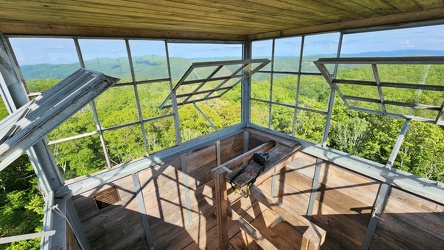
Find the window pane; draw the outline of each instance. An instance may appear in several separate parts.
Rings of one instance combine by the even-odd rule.
[[[326,116],[317,113],[298,110],[297,113],[296,128],[295,137],[304,139],[312,142],[319,143],[322,141],[324,131],[324,127],[326,122]]]
[[[176,145],[174,119],[173,117],[169,117],[149,122],[144,123],[144,127],[146,134],[149,151],[150,154]]]
[[[189,68],[193,62],[211,61],[240,60],[242,57],[242,44],[220,44],[198,43],[168,43],[169,54],[170,56],[170,61],[172,72],[172,77],[173,81],[177,82]],[[205,74],[202,73],[199,77],[205,77]]]
[[[60,172],[61,172],[65,179],[70,179],[85,175],[94,173],[98,171],[106,168],[106,162],[100,140],[98,135],[95,135],[56,144],[50,145]]]
[[[273,93],[272,91],[273,102],[295,105],[295,103],[297,84],[298,76],[293,76],[285,74],[275,74],[277,73],[273,74]]]
[[[172,107],[166,108],[160,108],[160,106],[170,92],[169,82],[157,82],[155,83],[141,84],[137,85],[142,114],[143,118],[150,118],[172,113]]]
[[[75,46],[72,39],[52,38],[10,38],[11,45],[13,49],[22,73],[29,91],[32,92],[41,92],[45,91],[80,68],[80,66]]]
[[[252,100],[251,103],[251,122],[254,124],[265,127],[268,127],[269,117],[269,105],[266,103]]]
[[[345,34],[343,37],[343,43],[341,51],[341,57],[375,57],[382,56],[386,57],[411,56],[427,56],[442,55],[442,51],[444,51],[442,44],[442,35],[440,31],[444,29],[444,25],[434,25],[436,26],[431,26],[389,30],[351,34]]]
[[[95,100],[96,107],[99,119],[102,126],[107,127],[111,127],[122,124],[138,121],[138,114],[135,97],[134,90],[133,86],[125,86],[121,87],[113,87],[107,90],[97,98]]]
[[[338,67],[338,71],[336,77],[336,79],[347,80],[353,80],[370,81],[374,82],[375,80],[374,74],[371,65],[364,64],[362,65],[356,64],[358,65],[346,64],[340,64]],[[333,65],[328,66],[333,68]]]
[[[272,40],[263,40],[265,41],[260,41],[252,42],[252,57],[253,59],[266,58],[271,60],[272,58]],[[270,71],[271,69],[271,62],[263,68],[260,70],[266,71]]]
[[[297,72],[299,68],[300,55],[301,43],[301,37],[295,37],[291,38],[276,39],[275,42],[274,69],[274,71],[286,71]]]
[[[86,68],[98,71],[111,76],[116,77],[121,79],[119,83],[132,82],[127,51],[124,40],[106,40],[84,39],[79,39],[79,43],[82,51],[83,58]]]
[[[252,76],[251,83],[251,97],[254,98],[264,100],[269,100],[270,98],[270,84],[271,74],[269,73],[257,73]]]
[[[140,125],[135,125],[109,131],[105,131],[103,135],[104,135],[106,145],[108,150],[112,165],[123,163],[142,157],[146,155],[143,139],[141,127]]]
[[[168,69],[165,46],[165,42],[163,41],[134,40],[130,40],[129,43],[130,44],[132,61],[134,69],[135,76],[137,81],[168,78]]]
[[[328,98],[330,94],[330,87],[323,77],[321,76],[301,75],[301,86],[299,96],[299,101],[298,106],[301,107],[309,108],[317,110],[327,110],[328,106]]]
[[[294,108],[290,108],[278,105],[272,105],[272,120],[271,129],[281,132],[288,135],[291,135],[292,131],[294,116]]]
[[[302,67],[302,72],[319,72],[319,71],[313,62],[320,58],[331,57],[336,57],[338,49],[339,41],[339,33],[331,33],[327,34],[315,35],[306,36],[304,42],[304,47]],[[328,68],[331,74],[333,72],[334,66],[329,64]]]

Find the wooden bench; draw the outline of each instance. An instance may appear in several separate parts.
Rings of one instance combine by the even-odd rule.
[[[293,214],[282,207],[280,203],[274,201],[270,198],[266,197],[260,189],[256,186],[268,179],[296,158],[300,145],[294,142],[285,140],[274,139],[255,148],[213,169],[213,175],[215,186],[215,202],[217,221],[219,249],[228,249],[229,245],[228,232],[227,226],[229,217],[233,220],[237,221],[239,225],[249,236],[255,240],[258,245],[265,249],[278,249],[267,238],[262,235],[260,231],[252,225],[234,210],[229,207],[229,200],[227,196],[227,180],[233,176],[235,170],[250,162],[254,153],[259,152],[268,152],[270,156],[263,172],[257,178],[254,184],[249,187],[249,195],[286,221],[294,227],[303,228],[302,239],[299,245],[301,249],[319,249],[325,238],[326,232],[322,229],[301,215]],[[253,173],[247,172],[240,174],[245,176],[237,178],[236,186],[240,188],[245,186]],[[239,195],[233,192],[230,196],[231,201],[233,196]]]

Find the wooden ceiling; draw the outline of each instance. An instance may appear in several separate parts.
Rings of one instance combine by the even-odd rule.
[[[0,32],[9,35],[47,35],[133,37],[191,39],[222,40],[252,40],[357,28],[377,26],[396,25],[413,22],[444,19],[444,0],[282,0],[91,0],[0,0]]]

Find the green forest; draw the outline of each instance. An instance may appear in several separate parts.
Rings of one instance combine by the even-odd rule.
[[[404,120],[361,112],[352,111],[346,107],[340,97],[336,96],[327,146],[383,164],[387,162]],[[36,178],[26,156],[22,157],[0,173],[0,236],[16,235],[40,230],[43,211],[43,203],[38,187]],[[436,181],[444,182],[444,128],[436,125],[411,121],[407,134],[394,164],[395,168]],[[171,108],[159,109],[160,105],[170,92],[169,82],[162,81],[137,85],[143,119],[148,119],[162,116],[162,118],[148,120],[143,126],[146,132],[149,154],[176,145],[175,129]],[[99,136],[96,134],[75,140],[50,145],[60,170],[66,180],[99,171],[107,167]],[[94,101],[102,128],[110,128],[123,124],[139,121],[134,86],[122,86],[109,89]],[[130,126],[103,131],[106,147],[113,166],[125,162],[142,157],[146,155],[140,123]],[[218,129],[224,128],[240,122],[240,85],[238,85],[220,98],[197,103],[199,107]],[[444,66],[401,66],[388,65],[380,68],[380,74],[383,81],[444,85],[438,81],[444,78]],[[330,89],[324,78],[316,75],[302,75],[299,93],[299,106],[321,111],[326,111]],[[90,132],[96,131],[93,115],[90,104],[82,109],[48,135],[50,141]],[[179,107],[180,128],[182,140],[185,141],[215,131],[191,103]],[[322,140],[326,119],[325,115],[313,112],[297,110],[296,117],[295,137],[318,143]],[[297,76],[274,73],[271,98],[274,103],[295,105],[297,82]],[[386,100],[413,102],[440,106],[444,98],[444,94],[437,91],[406,91],[392,88],[383,93]],[[272,103],[270,128],[290,135],[293,130],[294,108]],[[270,74],[258,73],[252,77],[252,98],[266,101],[270,101]],[[251,100],[251,121],[259,126],[269,127],[269,103]],[[372,79],[371,67],[349,67],[339,69],[338,78],[367,80]],[[376,88],[348,85],[342,89],[344,94],[379,99]],[[27,80],[27,86],[30,92],[43,91],[57,83],[60,79],[40,79]],[[437,111],[426,111],[394,106],[390,108],[390,112],[432,118],[436,117]],[[39,240],[15,243],[9,246],[0,245],[0,249],[21,249],[38,247]],[[350,104],[371,109],[381,109],[373,104],[359,103]],[[0,117],[5,117],[7,113],[3,106]],[[128,82],[130,78],[123,78],[121,82]]]

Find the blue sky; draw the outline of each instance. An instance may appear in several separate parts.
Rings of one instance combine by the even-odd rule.
[[[342,54],[353,54],[367,52],[386,51],[412,49],[427,50],[439,50],[444,51],[444,25],[437,25],[425,27],[383,31],[344,35],[342,50]],[[59,64],[79,62],[77,56],[73,40],[60,38],[10,38],[11,43],[19,64],[24,65],[46,63]],[[242,48],[240,44],[193,44],[171,43],[168,46],[170,56],[175,57],[195,58],[212,57],[225,57],[240,58]],[[127,53],[124,40],[109,40],[79,39],[80,46],[85,60],[89,60],[98,57],[108,57],[113,58],[126,56]],[[307,36],[305,37],[304,55],[332,54],[336,53],[339,37],[338,33]],[[149,55],[156,55],[165,56],[165,43],[162,41],[130,40],[132,56]],[[301,37],[276,39],[275,56],[298,56],[300,49]],[[271,57],[271,40],[254,42],[252,54],[256,57]]]

